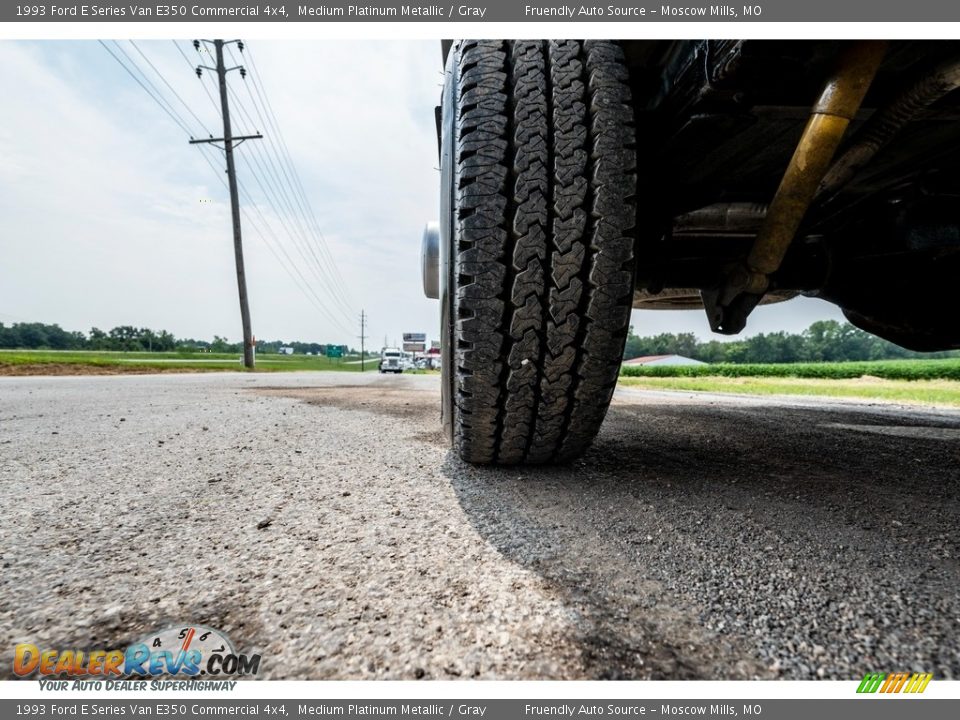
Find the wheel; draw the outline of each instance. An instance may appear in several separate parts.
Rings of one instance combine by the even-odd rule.
[[[444,425],[458,454],[468,462],[501,464],[562,462],[580,455],[597,435],[615,386],[629,324],[633,288],[636,175],[635,135],[627,72],[619,45],[606,41],[459,41],[449,51],[442,105],[440,286]]]

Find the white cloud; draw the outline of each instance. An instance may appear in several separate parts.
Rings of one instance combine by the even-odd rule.
[[[211,173],[192,172],[193,182],[183,182],[183,162],[171,148],[185,144],[179,133],[156,119],[149,97],[118,91],[109,99],[92,97],[57,71],[56,64],[36,45],[0,42],[0,79],[7,92],[0,152],[12,162],[3,169],[2,236],[4,262],[0,269],[0,303],[10,315],[82,329],[95,325],[132,324],[175,328],[186,334],[231,322],[232,308],[213,288],[219,256],[210,239],[221,234],[227,218],[221,206],[200,207],[199,199],[210,196]],[[178,318],[195,318],[200,304],[210,310],[208,323],[179,322]],[[184,154],[198,170],[196,155]]]
[[[5,121],[0,134],[0,168],[3,262],[0,266],[0,310],[7,317],[53,322],[77,329],[126,323],[167,328],[181,336],[240,335],[227,196],[218,180],[180,131],[135,82],[95,43],[24,43],[0,42],[0,81],[5,89]],[[436,327],[436,306],[421,297],[417,272],[420,226],[436,214],[435,143],[432,133],[432,83],[440,66],[436,43],[263,43],[254,43],[255,57],[284,135],[327,240],[356,304],[372,315],[374,335]],[[308,302],[250,226],[245,228],[246,262],[255,330],[259,336],[353,342],[354,338],[330,322]],[[140,46],[213,132],[219,119],[186,64],[170,42],[140,42]],[[83,77],[75,68],[100,55],[99,78]],[[237,73],[229,80],[248,110],[253,107]],[[285,238],[289,254],[311,279],[294,244]],[[240,176],[246,186],[259,197],[253,176]],[[123,44],[130,56],[150,72],[133,47]],[[198,123],[180,106],[176,108],[198,132]],[[267,218],[276,217],[270,207],[260,206]],[[327,290],[315,284],[314,291],[325,299]],[[425,91],[415,86],[422,71]],[[173,96],[151,75],[168,98]]]

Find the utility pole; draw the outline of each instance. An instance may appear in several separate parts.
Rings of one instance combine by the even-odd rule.
[[[204,45],[213,45],[215,49],[216,67],[198,66],[196,70],[198,77],[202,77],[202,68],[217,72],[223,124],[223,137],[200,140],[191,139],[190,144],[222,142],[226,160],[226,170],[231,203],[234,249],[243,336],[243,361],[245,367],[251,369],[255,367],[255,343],[252,331],[245,274],[242,244],[238,190],[233,152],[237,146],[247,139],[261,139],[262,135],[233,136],[230,121],[226,77],[228,72],[239,69],[242,78],[246,78],[246,70],[241,66],[226,68],[224,61],[224,46],[235,42],[242,54],[243,44],[240,40],[226,41],[219,39],[213,41],[203,40]],[[194,41],[194,46],[199,52],[201,45],[201,41]]]
[[[366,320],[365,312],[362,308],[360,321],[361,327],[361,333],[359,337],[361,341],[361,372],[364,372],[365,368],[365,344],[366,334],[365,336]]]

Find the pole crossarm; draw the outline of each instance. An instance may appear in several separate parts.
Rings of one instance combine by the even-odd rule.
[[[254,135],[238,136],[233,136],[229,139],[236,145],[239,145],[242,141],[250,139],[262,139],[263,135],[258,133]],[[211,138],[207,139],[190,139],[189,144],[211,143],[224,142],[228,138]]]

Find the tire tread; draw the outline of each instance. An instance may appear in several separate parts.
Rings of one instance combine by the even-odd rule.
[[[462,458],[470,462],[507,464],[564,461],[583,453],[598,432],[615,385],[629,322],[633,282],[633,230],[636,165],[629,85],[621,48],[608,41],[462,41],[453,50],[459,54],[454,186],[456,211],[453,219],[456,257],[454,443]]]

